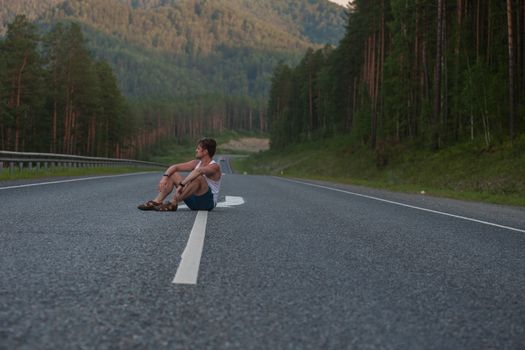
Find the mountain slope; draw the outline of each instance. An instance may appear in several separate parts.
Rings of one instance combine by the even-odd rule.
[[[13,20],[16,15],[21,14],[25,14],[31,21],[37,18],[45,12],[54,7],[64,2],[66,0],[0,0],[0,35],[4,35],[7,28],[7,24]]]
[[[58,21],[74,21],[82,25],[90,48],[97,56],[108,60],[116,71],[123,91],[127,96],[154,98],[167,98],[215,93],[264,97],[267,93],[271,74],[275,65],[280,61],[295,64],[308,47],[318,47],[326,43],[337,43],[344,31],[344,9],[325,0],[145,0],[5,0],[0,12],[4,32],[7,23],[15,14],[24,13],[31,19],[35,19],[47,26]]]
[[[342,8],[326,0],[295,0],[291,1],[275,0],[143,0],[1,0],[0,4],[0,34],[4,33],[8,22],[12,20],[16,14],[25,14],[31,20],[42,16],[50,21],[65,18],[76,19],[127,39],[132,38],[137,42],[141,36],[148,37],[157,36],[157,38],[169,36],[180,37],[185,35],[196,36],[213,34],[215,39],[221,42],[228,39],[243,44],[256,44],[270,41],[277,47],[284,44],[288,48],[313,43],[323,44],[327,43],[336,44],[343,34],[345,21]],[[175,42],[158,42],[141,43],[158,47],[180,49],[176,39]]]
[[[343,32],[342,26],[344,25],[345,21],[342,15],[341,7],[329,1],[325,0],[310,1],[306,0],[293,0],[289,1],[275,0],[229,0],[227,1],[222,1],[222,4],[236,9],[241,13],[247,13],[275,26],[282,28],[287,32],[297,36],[302,36],[311,42],[316,43],[323,44],[327,43],[336,44]],[[155,9],[162,7],[176,6],[181,0],[118,0],[132,8]],[[218,1],[201,1],[199,3],[209,6],[217,6]]]
[[[274,1],[270,2],[239,0],[216,0],[210,1],[196,0],[174,1],[170,4],[159,5],[155,7],[135,8],[118,1],[96,0],[68,0],[47,14],[45,19],[54,20],[65,18],[79,20],[109,34],[115,35],[123,40],[144,46],[165,50],[176,53],[208,54],[220,46],[239,47],[249,47],[282,50],[303,50],[315,42],[329,43],[342,34],[343,16],[337,18],[333,7],[324,0],[315,6],[305,0],[292,2]],[[326,32],[334,32],[335,34],[323,37],[321,32],[311,28],[324,26]],[[334,24],[325,22],[337,19],[339,33],[335,33]],[[324,22],[319,19],[331,8],[330,16]],[[310,38],[306,37],[308,32],[314,35]]]

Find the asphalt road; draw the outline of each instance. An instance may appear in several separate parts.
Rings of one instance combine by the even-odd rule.
[[[225,174],[221,195],[243,197],[245,204],[218,208],[208,214],[197,285],[172,284],[197,214],[184,208],[174,213],[141,212],[135,206],[153,197],[160,173],[148,173],[0,190],[0,349],[204,349],[525,349],[525,209],[456,201],[315,182],[311,185],[270,177]],[[21,183],[2,183],[3,188]]]

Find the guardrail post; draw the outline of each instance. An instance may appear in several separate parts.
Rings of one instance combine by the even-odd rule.
[[[22,172],[24,165],[23,167],[23,163],[21,160],[19,163],[19,171]]]
[[[4,164],[3,165],[3,161],[1,162],[0,163],[0,175],[2,173]]]
[[[32,164],[31,160],[28,164],[28,167],[31,172],[33,168],[32,166]]]

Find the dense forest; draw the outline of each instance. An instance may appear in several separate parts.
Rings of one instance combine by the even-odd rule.
[[[376,150],[379,156],[385,153],[385,148],[401,143],[418,145],[438,149],[460,142],[481,142],[488,149],[495,143],[515,138],[525,132],[525,74],[524,70],[525,0],[494,1],[466,0],[384,0],[373,1],[356,0],[349,7],[346,34],[335,49],[328,47],[316,50],[308,50],[298,65],[294,67],[284,64],[277,67],[273,74],[268,110],[273,148],[280,148],[292,142],[329,136],[338,133],[349,133],[354,143],[366,145]]]
[[[131,158],[142,154],[145,149],[168,137],[182,142],[189,138],[194,138],[206,130],[218,132],[234,126],[244,130],[263,129],[263,105],[255,105],[249,97],[231,97],[209,95],[179,98],[167,101],[159,100],[127,101],[119,90],[114,72],[105,61],[95,60],[87,49],[80,26],[73,24],[65,26],[58,23],[44,36],[39,35],[36,27],[23,16],[17,16],[9,26],[5,40],[0,42],[0,150],[31,151]]]
[[[23,16],[17,16],[9,26],[5,40],[0,42],[0,149],[19,151],[44,151],[56,153],[80,154],[121,157],[121,146],[133,136],[133,129],[127,118],[129,108],[117,85],[115,76],[111,68],[106,62],[94,59],[86,48],[82,32],[78,25],[65,26],[58,24],[43,38],[34,26]]]
[[[6,24],[12,22],[17,14],[26,14],[27,21],[33,24],[24,34],[34,47],[34,70],[23,68],[21,76],[31,84],[23,86],[24,92],[34,100],[21,100],[16,114],[8,103],[1,106],[1,116],[3,132],[1,148],[10,150],[63,152],[96,155],[139,157],[164,138],[174,138],[180,141],[206,132],[226,129],[249,130],[267,130],[266,107],[272,72],[277,63],[297,64],[307,47],[321,47],[316,43],[336,42],[344,35],[344,9],[325,0],[264,1],[258,0],[45,0],[6,1],[0,10],[0,34],[4,34],[2,64],[20,68],[25,54],[19,52],[18,63],[12,61],[14,46],[10,48],[14,27],[9,30]],[[64,69],[60,61],[54,62],[47,42],[56,29],[70,31],[71,22],[82,39],[83,56],[89,57],[89,69],[85,71],[75,59],[71,65],[91,78],[102,65],[109,65],[119,94],[117,114],[110,117],[100,114],[108,108],[96,108],[102,98],[96,94],[100,89],[95,83],[81,84],[85,91],[77,91],[86,100],[77,112],[58,101],[56,108],[50,92],[58,82],[51,80],[53,63]],[[5,70],[1,84],[3,101],[9,100],[10,76]],[[116,124],[104,127],[101,122],[106,119]],[[37,124],[44,127],[33,128]]]

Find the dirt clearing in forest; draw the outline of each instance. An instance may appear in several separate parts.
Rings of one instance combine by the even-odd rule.
[[[230,140],[228,143],[220,144],[219,147],[221,151],[232,151],[241,152],[241,151],[253,153],[261,151],[268,150],[269,148],[269,138],[263,138],[248,137],[235,140]]]

